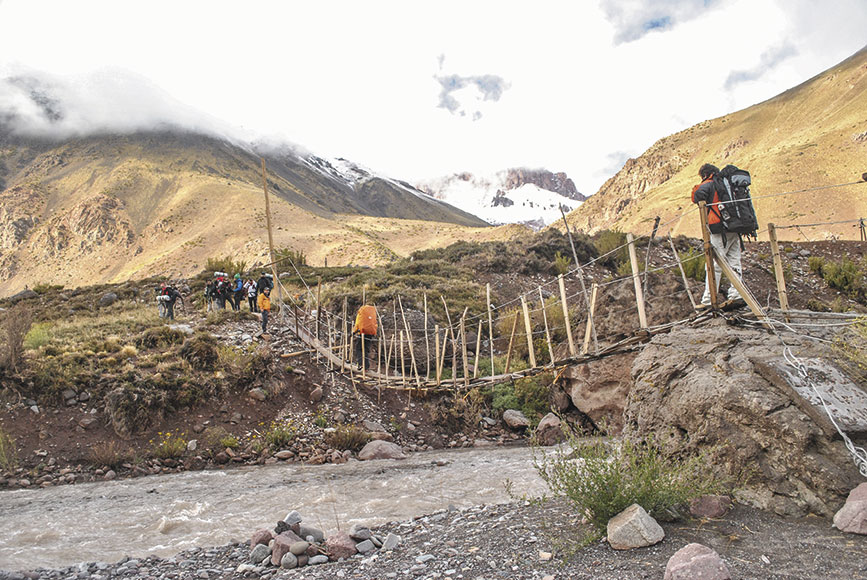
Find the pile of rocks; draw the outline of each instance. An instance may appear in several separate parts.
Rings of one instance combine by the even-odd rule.
[[[298,511],[292,510],[283,520],[279,521],[274,530],[260,529],[253,533],[250,542],[249,563],[240,564],[236,571],[240,573],[253,572],[257,568],[265,568],[272,566],[288,569],[348,559],[358,554],[365,555],[378,550],[390,551],[400,544],[401,540],[400,536],[390,533],[384,538],[374,534],[366,526],[354,525],[347,532],[339,531],[326,538],[322,531],[302,524],[302,519]]]

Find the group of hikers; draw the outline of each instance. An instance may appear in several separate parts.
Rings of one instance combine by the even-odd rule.
[[[244,280],[240,273],[236,273],[232,279],[225,272],[214,272],[214,278],[207,283],[205,290],[205,297],[207,305],[207,311],[224,310],[227,304],[235,311],[240,311],[242,303],[246,300],[249,306],[250,312],[257,313],[261,311],[258,299],[266,287],[270,291],[273,287],[273,278],[271,274],[263,272],[257,282],[250,278]]]

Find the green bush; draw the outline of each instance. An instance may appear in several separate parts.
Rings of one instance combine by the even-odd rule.
[[[710,470],[710,462],[705,455],[690,457],[665,453],[652,437],[634,443],[626,439],[613,442],[596,441],[588,443],[568,435],[568,446],[561,447],[548,454],[537,454],[534,461],[537,470],[554,495],[564,497],[574,504],[577,513],[586,515],[592,528],[584,540],[590,542],[602,536],[610,519],[635,502],[656,519],[671,519],[677,516],[673,509],[697,496],[718,491],[721,486]]]
[[[690,247],[687,252],[679,253],[679,256],[685,275],[690,278],[704,283],[706,276],[706,260],[703,252],[692,247]]]
[[[810,271],[820,276],[824,275],[823,274],[823,270],[825,262],[825,259],[819,256],[812,256],[808,258],[808,266]]]
[[[569,271],[572,264],[571,258],[567,255],[562,254],[560,251],[556,251],[554,258],[554,268],[555,272],[559,275],[565,275]]]
[[[0,429],[0,468],[7,471],[11,471],[17,466],[18,458],[15,443],[11,436],[5,432],[1,427]]]
[[[549,395],[549,386],[552,378],[549,373],[544,373],[537,376],[518,379],[512,382],[498,384],[494,386],[491,406],[496,416],[501,416],[504,411],[509,409],[520,410],[534,424],[550,410]]]
[[[25,336],[23,343],[23,348],[36,350],[45,345],[50,341],[50,334],[49,330],[51,327],[51,323],[37,323],[32,325],[30,329]]]
[[[274,449],[279,449],[284,447],[293,441],[297,433],[297,428],[290,423],[286,423],[274,421],[270,425],[268,429],[263,436],[264,440]]]
[[[629,262],[628,249],[625,245],[627,241],[626,233],[616,230],[604,230],[598,234],[592,242],[595,247],[599,256],[606,256],[600,259],[601,263],[613,268],[618,268],[621,264]]]
[[[828,262],[823,265],[822,270],[823,277],[830,287],[841,291],[854,298],[861,296],[864,292],[864,275],[856,263],[846,257],[839,262]]]
[[[237,273],[243,274],[247,272],[248,261],[241,260],[235,261],[229,255],[221,258],[208,258],[207,260],[205,269],[209,272],[214,272],[216,271],[223,272],[231,276]]]
[[[156,440],[151,440],[152,450],[153,455],[160,459],[172,459],[181,457],[187,449],[187,442],[182,433],[163,432],[159,432]]]
[[[330,447],[341,451],[345,450],[358,451],[370,440],[370,436],[362,429],[356,426],[348,426],[344,425],[334,431],[325,435],[325,443]]]

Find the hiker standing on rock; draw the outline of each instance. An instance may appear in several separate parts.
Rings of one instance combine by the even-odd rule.
[[[259,295],[257,301],[259,310],[261,311],[262,321],[262,332],[264,335],[267,331],[268,320],[271,308],[270,295],[270,289],[266,286]]]
[[[718,187],[724,187],[719,178],[720,170],[714,165],[706,163],[698,170],[702,182],[694,187],[692,193],[692,201],[696,204],[703,200],[709,207],[707,219],[710,236],[710,242],[716,253],[727,261],[738,277],[742,279],[741,250],[741,239],[739,234],[726,230],[722,217],[723,206],[719,205],[721,198]],[[701,305],[708,308],[711,304],[710,281],[706,276],[705,290],[701,300]],[[728,300],[733,301],[743,300],[734,285],[729,287],[727,295]],[[722,273],[720,268],[715,268],[715,289],[719,288]],[[729,195],[725,195],[723,199],[728,199]]]

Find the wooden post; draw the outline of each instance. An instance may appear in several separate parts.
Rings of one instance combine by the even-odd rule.
[[[590,304],[588,311],[588,317],[583,346],[582,350],[582,354],[588,354],[590,341],[592,334],[592,330],[595,326],[594,317],[594,313],[598,290],[598,284],[594,282],[592,286]],[[598,344],[597,346],[597,354],[598,352]]]
[[[414,349],[413,340],[410,327],[407,321],[400,296],[398,296],[398,301],[405,329],[411,361],[411,369],[416,379],[417,386],[421,388],[420,380],[415,357],[414,354]]]
[[[435,354],[436,358],[435,363],[435,378],[437,387],[441,386],[440,385],[441,373],[441,368],[439,363],[440,357],[440,346],[439,329],[439,325],[435,325]]]
[[[645,262],[643,274],[643,292],[645,296],[647,294],[648,280],[648,272],[650,256],[651,247],[657,233],[660,220],[660,216],[656,216],[652,230],[647,245]]]
[[[296,304],[293,304],[293,309],[295,321],[295,335],[300,338],[299,325],[299,316],[300,316],[298,307],[296,302]]]
[[[316,306],[316,310],[317,312],[315,325],[316,333],[316,337],[319,341],[320,333],[321,304],[321,291],[322,281],[321,276],[318,279],[317,287]]]
[[[633,236],[631,233],[627,233],[627,238],[629,255],[631,266],[638,312],[639,317],[640,329],[647,329],[647,321],[645,309],[644,299],[640,277],[638,270],[638,265]]]
[[[267,182],[266,167],[264,158],[260,158],[262,167],[263,187],[265,198],[266,221],[268,234],[270,265],[274,281],[274,285],[277,292],[277,303],[282,303],[282,298],[280,289],[279,278],[277,273],[271,222],[271,216]]]
[[[552,367],[554,366],[554,355],[550,332],[547,317],[546,305],[544,299],[542,292],[541,285],[538,289],[543,317],[543,321],[545,329],[547,344]]]
[[[347,297],[344,297],[343,305],[342,328],[342,341],[341,343],[343,347],[341,351],[341,373],[343,373],[345,369],[345,362],[348,358],[347,346],[348,340],[348,327],[347,311],[348,307],[347,302]]]
[[[519,315],[518,311],[516,309],[510,336],[507,352],[505,366],[504,374],[508,375],[509,374],[512,349],[518,321]]]
[[[491,376],[495,376],[494,351],[493,324],[492,321],[491,294],[491,290],[490,283],[486,283],[486,298],[488,318],[489,328],[489,343],[491,363]]]
[[[559,288],[567,335],[570,356],[576,356],[576,350],[573,338],[568,307],[564,278],[561,273],[558,277]]]
[[[698,205],[699,207],[700,225],[703,239],[706,262],[706,270],[707,282],[710,292],[711,306],[716,309],[718,303],[717,288],[712,248],[710,240],[710,233],[708,227],[707,216],[708,212],[706,202],[700,201]]]
[[[366,358],[367,360],[366,352],[365,335],[362,333],[360,333],[360,344],[361,348],[360,363],[362,375],[362,380],[366,379]]]
[[[439,362],[439,373],[441,377],[444,366],[448,348],[448,336],[449,334],[447,329],[443,329],[442,350],[441,354],[441,358]]]
[[[536,368],[536,362],[533,344],[532,328],[526,299],[522,293],[521,300],[528,346],[528,354],[530,361],[531,368]]]
[[[399,336],[399,340],[400,360],[401,368],[402,386],[406,387],[405,361],[404,352],[404,336],[403,331],[400,331]]]
[[[481,336],[483,329],[483,321],[480,320],[477,335],[476,347],[475,354],[475,358],[473,366],[473,377],[474,379],[478,377],[478,365],[480,357],[481,341]]]
[[[711,252],[714,258],[730,282],[736,289],[759,320],[769,329],[773,328],[761,306],[753,296],[749,290],[743,283],[737,274],[724,258],[720,256],[712,247]]]
[[[326,319],[327,325],[328,343],[328,347],[329,353],[333,354],[333,338],[332,319],[330,315]],[[329,369],[333,371],[333,362],[331,357],[329,355],[328,359],[329,363]]]
[[[781,310],[786,313],[789,309],[785,277],[781,260],[780,252],[776,234],[775,224],[768,222],[768,231],[772,254],[773,263]],[[786,321],[790,320],[786,314]]]
[[[865,219],[860,217],[859,222],[859,226],[861,238],[860,237],[861,241],[867,241],[867,228],[865,228]]]
[[[668,240],[674,257],[677,262],[682,277],[683,285],[694,310],[696,307],[696,303],[691,293],[687,277],[683,268],[683,266],[678,253],[671,237],[669,233]]]
[[[468,354],[466,340],[466,334],[465,323],[466,311],[460,321],[460,335],[462,355],[464,382],[465,386],[469,386],[468,359]]]
[[[430,356],[430,345],[428,333],[428,312],[427,297],[426,292],[423,296],[424,310],[424,331],[426,351],[426,375],[425,380],[428,381],[430,377],[429,378]]]

